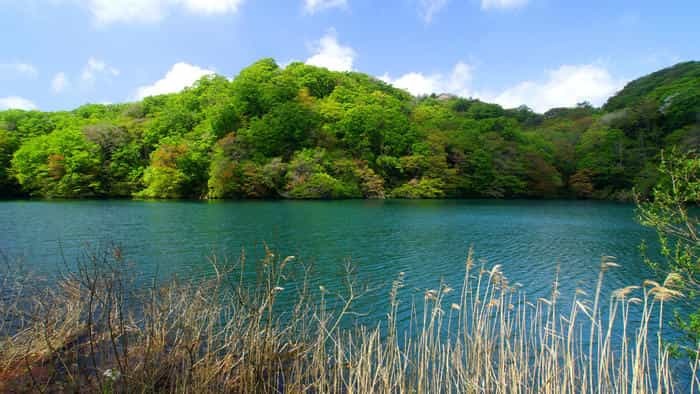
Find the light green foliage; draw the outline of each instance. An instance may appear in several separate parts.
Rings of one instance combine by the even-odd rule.
[[[332,199],[355,198],[360,197],[357,188],[352,185],[346,184],[324,172],[312,173],[308,178],[292,187],[288,193],[288,197],[296,199]]]
[[[659,166],[660,178],[653,191],[653,200],[639,203],[639,217],[642,224],[654,228],[657,232],[661,248],[661,254],[665,261],[660,262],[652,259],[646,259],[651,266],[665,273],[670,271],[680,275],[681,283],[673,283],[681,286],[690,300],[696,300],[700,289],[700,217],[697,211],[697,205],[700,200],[700,157],[695,153],[684,153],[674,149],[665,153]],[[694,355],[700,345],[700,309],[688,316],[677,315],[677,322],[686,334],[683,344],[689,352]]]
[[[355,176],[360,180],[360,189],[363,197],[370,199],[384,199],[386,194],[384,185],[385,183],[383,178],[377,174],[370,168],[366,167],[365,163],[361,163],[354,171]]]
[[[65,130],[57,130],[49,134],[32,138],[25,142],[14,155],[12,162],[12,170],[21,186],[31,194],[52,197],[68,198],[96,196],[102,194],[101,185],[98,178],[101,159],[98,145],[88,141],[80,131],[69,129]]]
[[[422,199],[426,198],[430,199],[435,198],[440,198],[445,196],[443,189],[444,185],[442,181],[438,179],[424,178],[419,179],[413,179],[391,191],[391,196],[395,198]]]
[[[125,127],[118,126],[108,123],[99,123],[83,127],[83,133],[86,139],[99,147],[102,165],[99,177],[106,195],[124,197],[129,196],[135,192],[140,185],[139,179],[145,165],[138,143],[134,139]]]
[[[273,198],[492,197],[497,198],[528,197],[627,198],[632,187],[649,192],[656,178],[660,149],[676,145],[687,150],[700,147],[700,129],[696,120],[700,107],[700,63],[684,63],[634,81],[601,110],[583,102],[572,108],[555,108],[538,115],[525,106],[511,109],[473,99],[444,95],[414,97],[364,73],[335,72],[297,62],[281,68],[271,59],[263,59],[242,70],[232,81],[222,76],[207,76],[179,93],[148,97],[138,102],[113,105],[86,104],[72,111],[52,112],[10,110],[0,112],[0,196],[27,195],[46,197],[133,196],[151,198]],[[63,145],[54,140],[69,130],[72,134]],[[71,162],[70,172],[65,172],[65,161],[83,160],[80,165]]]
[[[362,198],[361,190],[355,179],[347,179],[349,174],[354,177],[352,169],[341,169],[344,163],[347,167],[348,162],[344,161],[331,162],[326,151],[322,149],[306,149],[297,153],[289,164],[287,175],[287,191],[285,195],[290,198],[301,199]],[[337,178],[330,174],[333,170],[337,173]],[[346,179],[337,179],[345,176]]]
[[[146,146],[155,148],[162,139],[170,137],[177,137],[185,135],[197,125],[199,116],[198,105],[189,92],[186,91],[181,94],[146,98],[145,102],[152,100],[162,100],[162,103],[155,103],[154,107],[156,112],[150,114],[151,119],[143,133],[144,142]],[[151,106],[149,102],[147,106]]]
[[[260,119],[254,119],[248,129],[241,131],[241,135],[253,150],[267,157],[281,156],[290,157],[295,150],[310,146],[310,136],[317,131],[319,121],[317,114],[302,105],[295,102],[286,102],[275,107],[268,113]]]
[[[334,73],[326,69],[310,66],[300,62],[296,62],[289,65],[285,68],[284,72],[297,80],[300,86],[307,88],[310,94],[314,97],[319,98],[323,98],[331,94],[337,85],[340,78],[337,73]]]
[[[232,100],[236,107],[239,113],[247,115],[251,117],[260,117],[272,109],[274,105],[279,103],[295,96],[297,90],[284,85],[285,79],[274,79],[280,75],[281,71],[273,59],[263,59],[241,71],[238,76],[234,79],[232,86],[233,95]]]
[[[236,109],[232,99],[233,91],[231,84],[225,77],[219,76],[211,76],[200,79],[190,92],[196,96],[203,114],[203,123],[206,127],[206,132],[212,133],[208,138],[219,139],[228,133],[233,132],[240,126],[240,116]]]
[[[406,115],[397,108],[388,107],[378,104],[369,104],[367,105],[359,105],[347,111],[346,115],[338,124],[338,130],[346,146],[360,157],[371,161],[375,157],[382,155],[398,155],[405,154],[414,141],[414,133]]]
[[[206,186],[209,163],[209,156],[196,142],[180,139],[166,139],[151,155],[151,165],[144,171],[143,182],[147,188],[137,193],[137,197],[148,198],[202,198],[206,193]]]
[[[35,111],[7,110],[0,113],[0,127],[16,134],[22,138],[29,138],[50,133],[56,126],[55,121],[51,118],[55,118],[57,114],[52,116],[52,114]]]

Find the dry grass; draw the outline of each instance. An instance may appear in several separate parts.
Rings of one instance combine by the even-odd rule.
[[[37,392],[92,391],[110,392],[377,393],[658,393],[695,391],[698,386],[697,360],[687,365],[692,387],[677,388],[669,363],[669,353],[662,339],[664,304],[681,295],[673,287],[673,276],[663,283],[650,282],[617,290],[609,300],[600,299],[606,271],[616,268],[612,258],[603,258],[595,292],[590,297],[580,292],[572,296],[571,309],[561,310],[558,284],[554,282],[550,297],[529,301],[522,288],[510,284],[498,265],[487,269],[475,266],[470,253],[466,262],[461,292],[444,285],[424,292],[421,309],[401,304],[403,273],[394,281],[387,304],[387,317],[372,326],[345,327],[362,292],[349,274],[344,292],[332,295],[325,287],[311,292],[303,275],[290,284],[286,275],[296,263],[291,257],[277,258],[270,253],[256,265],[257,281],[244,280],[245,258],[234,264],[211,260],[216,276],[197,282],[172,282],[142,290],[131,278],[118,249],[108,252],[89,256],[54,286],[47,287],[23,274],[3,272],[0,312],[0,391]],[[406,330],[400,330],[398,320],[401,308],[412,308],[412,319]],[[630,312],[635,307],[642,321],[631,323]],[[282,293],[287,301],[283,309],[276,304]]]

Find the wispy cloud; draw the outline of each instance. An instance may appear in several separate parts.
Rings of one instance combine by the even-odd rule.
[[[429,25],[432,21],[434,16],[444,8],[447,4],[449,0],[420,0],[420,12],[423,19]]]
[[[445,8],[446,8],[450,0],[419,0],[419,6],[420,14],[426,24],[431,24],[435,16]],[[529,0],[481,0],[481,9],[485,11],[497,9],[502,10],[514,9],[524,7],[529,3]]]
[[[481,0],[481,7],[483,10],[498,9],[513,9],[522,7],[528,4],[529,0]]]
[[[67,89],[70,84],[69,80],[67,76],[64,72],[60,72],[55,74],[51,82],[51,89],[55,94],[61,93]]]
[[[187,12],[203,15],[212,15],[234,13],[238,10],[244,0],[87,0],[83,2],[90,12],[98,25],[108,25],[114,23],[153,23],[158,22],[165,18],[172,9],[178,8]]]
[[[88,84],[93,84],[97,77],[101,75],[108,76],[118,76],[120,73],[119,69],[109,65],[102,60],[98,59],[94,57],[90,57],[85,65],[81,74],[81,80]]]
[[[12,62],[8,63],[0,63],[0,75],[8,75],[11,77],[22,76],[20,77],[36,78],[38,75],[38,69],[33,64],[22,62]]]
[[[343,8],[347,7],[347,0],[304,0],[304,9],[306,13],[312,14],[321,11],[333,8]]]

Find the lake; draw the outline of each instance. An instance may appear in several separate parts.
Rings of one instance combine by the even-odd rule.
[[[498,201],[466,200],[404,201],[287,201],[163,202],[106,200],[102,201],[0,201],[0,251],[14,258],[21,257],[32,270],[47,273],[64,267],[62,255],[69,264],[81,249],[116,243],[144,275],[192,277],[209,273],[208,255],[238,257],[244,247],[249,259],[259,259],[265,245],[283,255],[292,255],[314,266],[314,281],[336,283],[346,261],[351,259],[361,277],[371,282],[392,280],[399,272],[405,272],[407,282],[412,286],[424,288],[439,283],[441,278],[453,285],[459,285],[468,249],[473,246],[476,258],[488,265],[499,264],[511,281],[520,282],[534,295],[544,295],[550,291],[558,266],[563,294],[580,287],[589,288],[596,278],[602,254],[616,256],[621,268],[610,271],[606,278],[607,287],[614,288],[640,283],[653,275],[640,258],[639,246],[642,239],[654,240],[654,234],[634,221],[634,205],[605,202],[573,201]]]
[[[0,201],[0,251],[14,259],[21,259],[28,268],[40,274],[50,274],[70,268],[82,251],[99,249],[112,244],[118,244],[146,284],[153,278],[198,278],[213,273],[207,258],[213,255],[237,259],[244,249],[249,262],[263,257],[265,245],[282,256],[293,255],[300,261],[313,267],[311,282],[334,290],[343,286],[346,262],[350,261],[357,269],[358,281],[380,290],[360,300],[359,307],[374,316],[384,316],[388,287],[400,272],[404,272],[408,293],[418,293],[438,286],[441,280],[454,287],[462,284],[465,257],[472,246],[478,262],[488,267],[498,263],[510,281],[522,283],[531,297],[548,297],[558,269],[561,295],[570,296],[579,288],[592,292],[603,255],[615,256],[621,267],[607,272],[605,280],[605,293],[627,285],[638,285],[654,275],[640,257],[639,246],[643,238],[654,242],[654,233],[634,221],[634,205],[606,202],[578,201],[406,200],[296,201],[217,201],[213,202],[108,200],[104,201]]]
[[[119,245],[142,279],[199,278],[213,273],[207,257],[214,255],[236,259],[244,249],[249,262],[263,257],[265,245],[282,256],[293,255],[301,262],[313,267],[310,282],[331,289],[342,288],[346,262],[351,261],[356,267],[358,281],[377,289],[358,301],[356,308],[366,313],[368,321],[386,316],[389,286],[401,271],[405,273],[404,295],[420,299],[426,289],[437,288],[441,280],[458,289],[462,282],[465,258],[471,246],[477,260],[488,267],[498,263],[511,282],[521,282],[530,297],[548,297],[558,271],[563,310],[568,305],[567,300],[578,288],[593,292],[603,254],[615,256],[621,267],[606,272],[603,300],[614,290],[629,285],[638,285],[655,275],[643,262],[638,248],[643,239],[655,244],[655,233],[635,222],[635,207],[630,204],[586,201],[404,200],[369,201],[220,201],[211,202],[106,200],[100,201],[0,201],[0,252],[13,259],[19,258],[33,271],[48,275],[67,269],[85,249],[99,249],[111,244]],[[407,307],[399,316],[404,323],[411,318]],[[666,331],[667,339],[678,333]],[[631,316],[630,321],[638,321],[640,316]]]

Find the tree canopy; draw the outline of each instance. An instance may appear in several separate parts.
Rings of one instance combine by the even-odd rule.
[[[514,197],[630,198],[632,188],[649,193],[656,180],[661,150],[675,145],[687,151],[700,145],[700,62],[683,63],[632,82],[600,109],[583,102],[573,108],[556,108],[539,115],[525,106],[511,109],[474,99],[445,95],[416,97],[363,73],[335,72],[298,62],[280,68],[273,59],[263,59],[242,70],[232,81],[222,76],[206,76],[180,93],[148,97],[138,102],[110,105],[88,104],[71,111],[48,112],[12,110],[0,111],[0,195],[54,198],[111,197],[164,198],[393,198]]]

